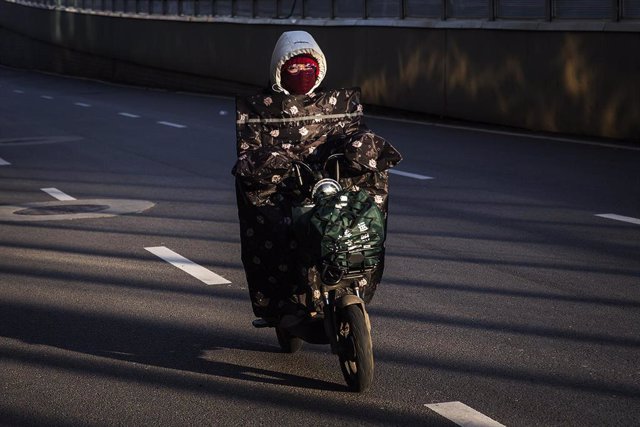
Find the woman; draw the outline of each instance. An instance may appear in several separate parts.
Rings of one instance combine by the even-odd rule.
[[[346,189],[365,189],[387,216],[388,170],[402,159],[399,153],[383,139],[369,131],[363,123],[359,89],[318,90],[327,70],[326,57],[311,35],[303,31],[284,32],[277,42],[271,60],[271,87],[268,93],[237,98],[237,144],[238,160],[233,170],[236,180],[236,188],[241,234],[242,257],[254,314],[275,325],[283,315],[307,309],[298,303],[308,286],[318,283],[319,278],[316,269],[300,262],[299,249],[301,244],[296,237],[292,225],[292,210],[296,196],[291,173],[293,160],[302,161],[318,170],[330,154],[342,153],[340,185]],[[383,262],[366,283],[365,302],[370,300],[382,276]]]

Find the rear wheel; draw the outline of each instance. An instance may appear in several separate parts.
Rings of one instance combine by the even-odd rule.
[[[303,344],[303,339],[293,336],[283,328],[277,327],[275,329],[279,345],[284,353],[294,353],[300,350]]]
[[[361,308],[357,305],[349,305],[342,310],[342,319],[339,325],[339,341],[340,349],[339,356],[342,372],[350,390],[358,392],[365,392],[370,386],[373,379],[374,365],[371,336],[365,320],[365,316]]]

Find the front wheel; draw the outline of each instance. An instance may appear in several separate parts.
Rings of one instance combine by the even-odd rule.
[[[374,365],[371,335],[366,323],[365,316],[361,308],[357,305],[349,305],[344,308],[342,312],[342,318],[339,325],[339,358],[342,372],[350,390],[358,392],[365,392],[370,386],[373,379]]]

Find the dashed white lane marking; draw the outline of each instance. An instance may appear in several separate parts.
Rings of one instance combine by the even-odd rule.
[[[161,246],[157,247],[145,247],[145,249],[167,262],[182,270],[197,279],[208,285],[227,284],[231,282],[211,271],[178,254],[167,247]]]
[[[85,108],[91,107],[91,105],[86,103],[79,102],[75,102],[77,103],[74,103],[74,105]]]
[[[0,159],[0,166],[4,166],[11,165],[11,163],[1,158]]]
[[[412,178],[421,180],[425,180],[434,179],[433,177],[407,172],[402,171],[394,169],[390,169],[389,171],[390,173],[398,175]]]
[[[140,118],[140,116],[135,114],[124,112],[119,112],[118,114],[121,116],[131,118]]]
[[[13,90],[14,93],[19,94],[24,94],[25,92],[21,90]]]
[[[440,415],[450,420],[456,424],[463,427],[505,427],[505,426],[468,406],[460,402],[444,402],[446,403],[425,404],[426,407],[434,411]]]
[[[614,220],[626,222],[638,225],[640,225],[640,219],[636,218],[630,217],[614,214],[596,214],[595,216],[606,218]]]
[[[77,199],[67,194],[56,188],[41,188],[41,190],[47,193],[53,197],[60,201],[68,201],[75,200]]]
[[[219,113],[219,115],[224,116],[225,116],[229,113],[225,110],[220,110]]]
[[[180,124],[171,122],[163,121],[159,121],[156,123],[163,125],[176,128],[186,128],[187,126]]]
[[[51,96],[47,95],[41,95],[41,98],[49,100],[55,99]]]

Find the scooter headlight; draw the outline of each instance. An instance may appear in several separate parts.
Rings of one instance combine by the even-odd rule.
[[[314,202],[317,203],[321,200],[325,198],[333,195],[337,193],[342,190],[341,186],[335,179],[326,178],[319,181],[314,185],[311,196]]]

